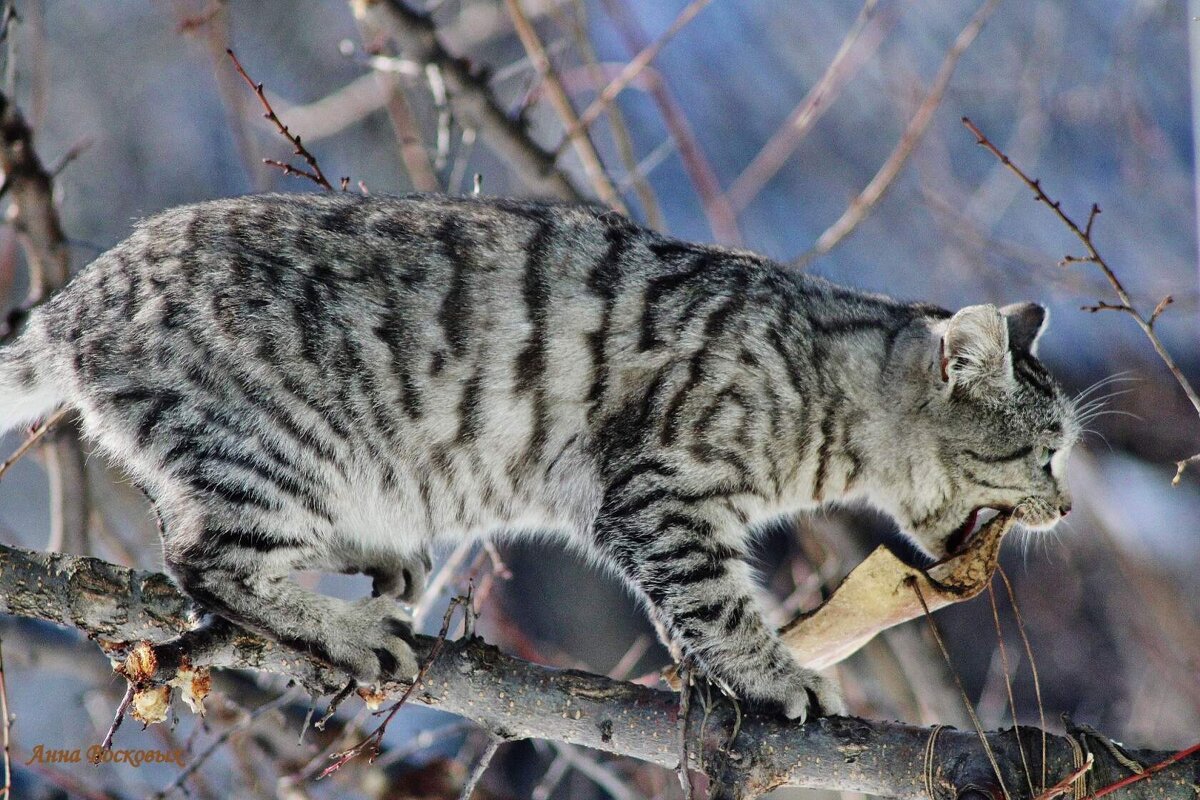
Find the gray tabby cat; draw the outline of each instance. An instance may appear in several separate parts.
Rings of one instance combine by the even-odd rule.
[[[79,410],[85,432],[147,491],[162,520],[166,564],[183,589],[213,612],[337,666],[366,683],[416,674],[409,621],[394,599],[414,601],[422,587],[430,545],[500,531],[552,531],[624,580],[678,645],[706,674],[748,700],[775,706],[792,718],[844,709],[834,684],[797,664],[761,616],[747,555],[750,529],[773,516],[837,501],[863,500],[888,513],[926,552],[939,557],[970,531],[979,508],[1013,508],[1031,528],[1052,526],[1070,507],[1063,472],[1078,431],[1075,410],[1034,355],[1046,314],[1038,305],[968,307],[954,313],[854,291],[791,272],[758,255],[669,239],[603,210],[516,201],[333,195],[244,197],[172,209],[145,222],[30,317],[24,335],[0,353],[0,420],[7,429],[67,405]],[[361,572],[374,577],[376,597],[351,604],[306,591],[288,577],[298,569]]]

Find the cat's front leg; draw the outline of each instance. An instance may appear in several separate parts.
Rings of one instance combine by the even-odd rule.
[[[728,501],[715,496],[699,500],[655,486],[639,492],[607,497],[593,527],[593,543],[602,555],[613,563],[653,611],[683,650],[708,677],[732,689],[740,698],[774,707],[793,719],[846,712],[836,683],[800,665],[764,620],[754,594],[752,572],[744,557],[745,527]]]

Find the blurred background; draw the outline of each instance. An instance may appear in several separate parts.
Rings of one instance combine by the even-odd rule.
[[[483,195],[571,195],[624,208],[633,218],[681,237],[748,247],[839,282],[947,306],[1038,300],[1053,312],[1041,354],[1069,391],[1109,397],[1070,466],[1076,511],[1055,532],[1008,541],[1003,561],[1017,604],[997,582],[994,613],[988,594],[936,614],[953,662],[947,666],[919,619],[881,637],[837,669],[854,714],[924,723],[970,724],[950,670],[957,672],[986,727],[1008,726],[1016,719],[1061,731],[1065,713],[1133,746],[1177,749],[1195,741],[1200,723],[1200,467],[1171,487],[1176,461],[1200,451],[1200,418],[1130,316],[1080,308],[1116,298],[1094,264],[1058,264],[1080,244],[959,122],[967,115],[1081,223],[1096,202],[1095,243],[1145,314],[1172,295],[1155,329],[1186,375],[1200,380],[1193,141],[1188,43],[1195,20],[1183,3],[1148,0],[780,3],[761,0],[407,0],[409,34],[369,2],[170,0],[121,2],[18,0],[6,41],[6,87],[33,129],[37,153],[49,171],[74,270],[126,236],[137,218],[179,203],[260,191],[314,192],[320,187],[261,162],[292,156],[224,52],[230,46],[334,184],[346,175],[349,191],[469,193],[478,174]],[[122,727],[116,748],[181,748],[200,766],[180,783],[178,766],[25,764],[35,747],[82,749],[101,740],[124,690],[97,648],[70,631],[8,618],[1,621],[19,797],[455,797],[488,741],[467,723],[423,708],[408,708],[393,722],[376,764],[356,761],[319,783],[299,778],[325,765],[325,753],[372,725],[356,701],[297,743],[308,700],[269,676],[222,673],[205,723],[184,712],[175,726]],[[655,683],[668,658],[639,610],[619,586],[564,551],[502,541],[440,554],[434,585],[419,613],[427,631],[437,631],[448,599],[472,581],[484,637],[520,657]],[[86,459],[86,524],[76,537],[52,536],[45,468],[36,453],[17,463],[0,484],[0,540],[40,550],[55,545],[146,569],[162,568],[153,518],[139,493],[98,458]],[[913,558],[890,524],[864,511],[833,510],[775,525],[761,540],[764,591],[780,623],[815,603],[871,548],[882,542]],[[523,742],[503,746],[480,783],[477,798],[675,798],[681,791],[670,771],[555,743]],[[0,225],[0,290],[13,308],[25,301],[30,275],[15,231]],[[454,64],[413,47],[413,19],[432,25]],[[487,96],[499,114],[482,119],[461,109],[460,98]],[[367,584],[349,578],[321,581],[323,591],[358,597]]]

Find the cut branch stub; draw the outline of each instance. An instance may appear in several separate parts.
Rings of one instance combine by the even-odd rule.
[[[1001,540],[1013,523],[1011,515],[1001,514],[985,525],[971,540],[966,550],[923,570],[905,564],[885,547],[880,546],[852,571],[820,607],[797,618],[781,630],[782,639],[801,663],[813,669],[824,669],[848,657],[882,631],[923,614],[921,603],[912,585],[915,580],[931,611],[976,596],[987,586],[997,566]]]

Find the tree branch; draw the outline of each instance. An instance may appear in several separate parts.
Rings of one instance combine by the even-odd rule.
[[[4,171],[0,194],[6,194],[11,204],[8,217],[18,234],[29,272],[29,293],[25,301],[9,315],[4,339],[19,329],[28,311],[66,284],[70,274],[69,248],[53,198],[52,177],[38,157],[33,144],[33,133],[16,104],[0,92],[0,170]],[[50,486],[51,548],[85,552],[88,515],[83,453],[77,428],[72,426],[57,433],[45,449],[45,463]]]
[[[794,259],[791,265],[803,269],[814,259],[826,254],[854,230],[868,215],[890,187],[925,133],[947,89],[960,59],[975,40],[1000,0],[986,0],[977,10],[956,38],[943,60],[930,88],[912,116],[902,135],[885,161],[868,184],[850,203],[841,216],[820,235],[811,249]]]
[[[1170,294],[1159,301],[1147,319],[1135,305],[1129,292],[1097,248],[1093,238],[1093,226],[1102,209],[1093,202],[1085,223],[1081,225],[1063,210],[1061,201],[1053,200],[1044,190],[1040,180],[1031,177],[1017,165],[1002,151],[967,117],[962,117],[962,123],[974,135],[977,144],[990,152],[1006,168],[1033,192],[1035,200],[1048,208],[1085,248],[1086,256],[1068,255],[1059,263],[1064,266],[1076,263],[1092,263],[1101,271],[1120,303],[1112,304],[1102,301],[1082,309],[1095,313],[1104,309],[1127,313],[1147,337],[1162,361],[1186,395],[1196,412],[1200,416],[1200,394],[1183,373],[1157,334],[1154,326],[1161,314],[1173,301]],[[1177,470],[1171,485],[1178,485],[1187,467],[1200,461],[1200,452],[1176,462]]]
[[[553,154],[545,150],[531,138],[522,121],[509,117],[497,101],[484,79],[471,68],[467,61],[451,54],[440,41],[433,21],[429,15],[409,8],[400,0],[351,0],[350,5],[357,21],[387,34],[401,49],[406,57],[423,64],[436,65],[444,78],[452,111],[465,125],[477,128],[486,140],[513,168],[530,189],[567,200],[581,201],[586,198],[556,165]]]
[[[982,793],[1000,798],[999,785],[974,733],[944,728],[929,730],[895,723],[831,717],[800,726],[776,718],[746,714],[730,746],[736,714],[726,700],[714,704],[692,703],[694,740],[688,749],[693,769],[701,764],[734,796],[753,796],[780,785],[856,791],[901,798],[964,798]],[[678,700],[674,694],[572,670],[555,670],[514,659],[475,638],[448,642],[411,699],[472,720],[504,739],[539,738],[585,746],[674,768],[678,765]],[[171,637],[192,627],[193,606],[163,574],[133,571],[97,559],[34,552],[0,545],[0,612],[50,621],[82,629],[112,655],[135,640]],[[219,622],[192,636],[188,653],[195,663],[279,672],[327,692],[347,679],[314,659]],[[1079,769],[1076,753],[1091,751],[1096,761],[1086,780],[1097,791],[1129,776],[1110,748],[1090,734],[1076,732],[1076,746],[1069,737],[1049,736],[1046,768],[1055,782]],[[1200,755],[1185,752],[1174,763],[1123,789],[1126,797],[1194,799]],[[1012,729],[985,734],[1009,786],[1022,786],[1019,745]],[[1134,750],[1128,754],[1147,766],[1165,761],[1173,754]],[[1026,728],[1026,761],[1040,772],[1041,753]],[[168,677],[173,655],[168,645],[155,648],[160,658],[158,679]],[[418,636],[419,655],[427,654],[435,640]],[[386,693],[395,697],[407,687],[390,683]]]
[[[582,126],[566,90],[535,27],[529,19],[519,0],[505,0],[505,4],[517,34],[544,86],[551,105],[560,118],[566,131],[566,139],[572,144],[581,163],[599,198],[611,208],[627,215],[628,211],[612,183],[585,126]]]

